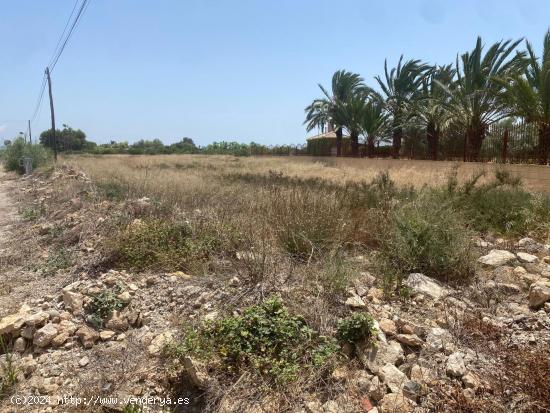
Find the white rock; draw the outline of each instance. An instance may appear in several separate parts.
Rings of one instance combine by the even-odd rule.
[[[56,336],[58,331],[56,325],[49,323],[40,329],[36,331],[33,338],[33,342],[35,346],[41,347],[45,347],[51,343],[52,339]]]
[[[385,396],[379,403],[378,408],[380,413],[408,413],[413,411],[412,402],[407,398],[401,394],[396,394],[390,393]]]
[[[464,362],[464,358],[463,354],[459,352],[455,352],[450,355],[447,360],[446,368],[446,372],[448,376],[455,377],[462,377],[466,372],[466,368]]]
[[[449,291],[445,288],[438,282],[420,273],[411,273],[405,281],[404,283],[407,287],[411,288],[414,292],[424,294],[429,296],[436,300],[448,295]]]
[[[540,280],[531,284],[529,292],[529,307],[536,308],[543,305],[546,302],[550,300],[550,281],[543,279],[545,280]]]
[[[378,377],[386,384],[392,393],[399,393],[407,379],[406,375],[402,372],[394,365],[388,363],[378,370]]]
[[[437,327],[430,330],[426,338],[426,343],[429,348],[433,350],[438,351],[442,350],[447,343],[452,342],[452,335],[447,330]]]
[[[25,338],[21,337],[18,337],[15,341],[13,347],[13,349],[15,352],[22,353],[25,351],[26,347],[26,342]]]
[[[516,259],[516,256],[512,253],[505,250],[501,250],[493,249],[486,255],[479,258],[477,261],[485,265],[496,267],[500,266],[505,265]]]
[[[80,367],[85,367],[89,362],[89,358],[86,356],[85,356],[81,358],[78,363]]]
[[[414,347],[421,347],[424,343],[422,339],[415,334],[398,334],[396,337],[397,340],[402,343],[409,346]]]
[[[70,309],[73,314],[81,314],[83,310],[83,304],[84,298],[82,294],[71,291],[67,289],[68,290],[63,290],[63,301],[67,309]]]
[[[368,370],[374,374],[378,372],[379,368],[389,363],[394,364],[403,360],[404,356],[402,346],[396,341],[389,341],[388,343],[380,342],[374,345],[357,346],[356,350],[359,359]]]
[[[516,255],[521,262],[528,263],[535,263],[538,261],[538,257],[534,255],[524,252],[518,252]]]
[[[366,307],[366,305],[363,300],[360,296],[353,294],[355,295],[350,296],[345,302],[345,304],[353,308],[361,308]]]
[[[156,355],[160,354],[167,344],[172,340],[173,336],[172,332],[167,331],[157,336],[153,339],[148,347],[148,352],[152,355]]]

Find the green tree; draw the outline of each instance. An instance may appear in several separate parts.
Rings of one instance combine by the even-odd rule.
[[[471,52],[467,52],[456,58],[456,71],[457,79],[451,88],[441,85],[449,96],[449,101],[444,104],[451,115],[453,123],[457,124],[465,131],[466,139],[466,158],[471,161],[478,160],[481,147],[489,126],[511,114],[510,107],[503,97],[504,86],[499,79],[515,75],[521,71],[524,66],[524,53],[518,53],[511,58],[512,53],[521,40],[515,41],[508,40],[496,42],[483,54],[482,38],[478,37],[475,47]]]
[[[343,113],[340,107],[345,102],[357,93],[366,89],[361,75],[343,70],[336,71],[332,77],[331,92],[327,91],[321,84],[318,85],[322,92],[324,97],[314,100],[310,105],[305,108],[306,115],[305,124],[308,131],[318,127],[324,128],[324,125],[329,124],[335,129],[337,152],[337,156],[341,156],[343,129],[345,125],[345,120],[339,117]]]
[[[416,117],[420,122],[422,127],[426,129],[426,141],[429,155],[432,160],[437,160],[439,142],[442,130],[449,118],[449,114],[445,109],[445,104],[449,98],[442,85],[448,89],[452,88],[453,79],[455,75],[455,71],[450,63],[449,65],[435,67],[422,79],[421,93],[419,97],[416,101],[414,112]]]
[[[539,164],[547,164],[550,150],[550,28],[546,33],[544,37],[542,59],[539,61],[530,42],[526,41],[527,52],[527,64],[522,74],[513,74],[507,78],[504,84],[506,89],[505,98],[506,102],[510,105],[512,114],[521,117],[527,122],[536,124],[538,128],[538,160]]]
[[[198,149],[192,139],[187,137],[185,137],[180,141],[170,145],[168,149],[169,153],[185,153],[190,154],[199,152],[198,151]]]
[[[87,142],[85,133],[79,129],[74,129],[64,123],[62,130],[56,129],[56,147],[59,152],[66,151],[80,151],[84,149]],[[54,148],[52,129],[48,129],[40,134],[40,142],[42,145],[52,149]]]
[[[384,109],[384,102],[381,96],[377,94],[371,94],[371,98],[366,103],[362,120],[362,132],[366,139],[367,153],[368,157],[374,158],[375,144],[386,132],[388,128],[388,116]]]
[[[385,78],[383,79],[379,76],[375,77],[385,97],[385,107],[392,119],[392,133],[393,157],[398,158],[400,152],[403,134],[403,127],[413,114],[412,105],[417,97],[424,78],[430,71],[431,67],[418,60],[408,60],[403,65],[403,55],[401,55],[397,67],[388,72],[387,59],[384,64],[384,70]]]

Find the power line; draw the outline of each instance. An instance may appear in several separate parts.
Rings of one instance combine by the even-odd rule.
[[[32,117],[30,118],[31,122],[35,122],[34,121],[40,109],[44,94],[46,83],[47,82],[46,75],[43,76],[43,81],[41,86],[39,94]]]
[[[73,16],[77,6],[80,0],[76,0],[70,15],[68,19],[61,35],[55,48],[51,58],[48,65],[50,67],[58,50],[62,42],[70,22],[71,22]]]
[[[53,71],[58,61],[66,46],[78,23],[80,18],[87,7],[89,0],[83,0],[83,1],[70,28],[62,45],[57,54],[50,65],[49,64],[50,69],[50,73]]]

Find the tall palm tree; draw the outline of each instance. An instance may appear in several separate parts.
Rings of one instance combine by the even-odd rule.
[[[421,92],[420,96],[416,101],[414,112],[416,117],[426,129],[426,139],[429,155],[432,160],[437,160],[439,141],[441,131],[449,117],[444,105],[448,100],[448,96],[441,85],[451,89],[455,71],[450,63],[449,65],[439,66],[434,67],[422,80]]]
[[[482,41],[479,36],[473,51],[464,53],[460,58],[456,57],[456,71],[457,79],[452,88],[442,86],[449,96],[449,101],[446,105],[454,122],[465,130],[466,138],[466,159],[473,161],[478,160],[482,144],[489,126],[494,123],[510,115],[510,109],[503,98],[503,86],[499,79],[518,73],[523,66],[524,54],[519,52],[513,57],[509,57],[521,40],[512,42],[511,40],[495,42],[483,55]]]
[[[318,85],[323,93],[324,97],[316,100],[311,104],[305,108],[306,114],[305,124],[308,131],[319,125],[319,121],[324,117],[335,129],[336,136],[337,156],[341,156],[342,141],[344,121],[339,117],[342,113],[340,106],[356,93],[360,92],[364,89],[363,78],[358,74],[342,70],[335,72],[332,78],[331,89],[330,93],[320,84]]]
[[[365,108],[367,100],[367,94],[359,92],[351,96],[337,107],[337,114],[336,116],[341,123],[347,130],[350,136],[352,156],[357,157],[359,156],[359,137],[362,133],[363,119],[365,112]]]
[[[386,110],[392,115],[393,157],[398,158],[403,134],[403,126],[410,116],[411,112],[410,108],[413,101],[417,96],[423,78],[430,69],[428,65],[424,64],[419,60],[408,60],[403,65],[403,55],[401,55],[397,67],[388,72],[387,59],[384,65],[385,77],[384,81],[378,76],[375,77],[385,96],[386,102]]]
[[[504,84],[506,90],[505,98],[511,107],[513,115],[524,118],[526,122],[536,123],[538,127],[539,138],[538,143],[538,160],[539,164],[547,164],[550,150],[550,28],[546,33],[544,38],[542,58],[540,63],[534,52],[532,45],[526,40],[526,45],[528,54],[527,59],[527,65],[522,75],[511,75]]]
[[[379,94],[373,93],[365,105],[362,126],[363,135],[365,136],[367,149],[367,156],[371,158],[374,157],[374,153],[376,140],[380,138],[385,133],[388,128],[388,118],[387,114],[384,110],[384,100]]]

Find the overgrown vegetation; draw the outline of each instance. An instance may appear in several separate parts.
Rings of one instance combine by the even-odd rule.
[[[377,331],[374,325],[374,321],[371,315],[367,313],[355,313],[350,316],[343,319],[339,322],[337,332],[337,338],[342,341],[352,344],[360,342],[367,342],[373,339]]]
[[[5,170],[10,171],[15,171],[19,173],[24,173],[22,159],[29,156],[32,160],[32,167],[35,168],[46,165],[51,161],[51,155],[49,151],[41,145],[28,143],[27,144],[23,138],[17,138],[7,146],[4,150],[0,152],[0,160],[3,162]]]
[[[180,357],[192,355],[206,361],[235,376],[245,370],[250,370],[278,384],[285,384],[296,380],[299,375],[307,375],[307,370],[324,368],[337,353],[338,347],[334,341],[320,335],[307,325],[303,318],[290,313],[279,298],[273,297],[260,304],[245,309],[241,315],[231,316],[208,322],[197,329],[188,329],[183,342],[172,350]]]
[[[44,276],[53,276],[59,270],[65,269],[71,266],[73,262],[72,253],[64,247],[57,249],[50,249],[47,257],[45,262],[38,268]]]

